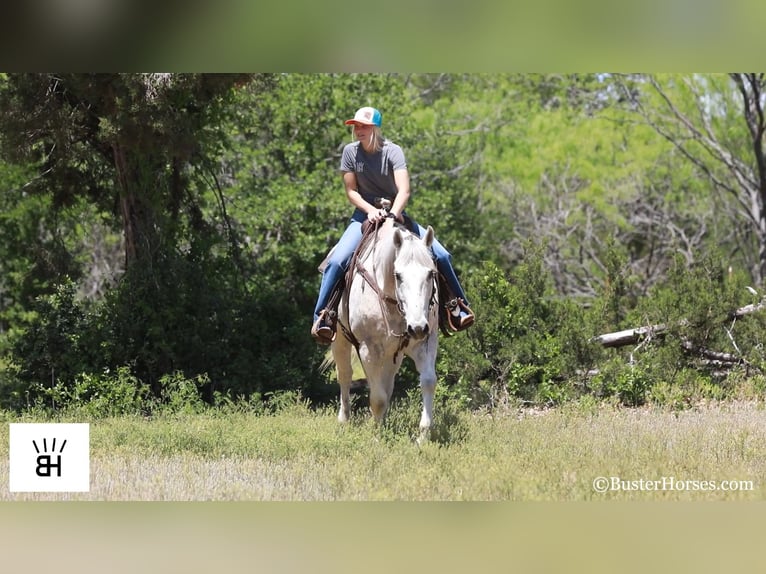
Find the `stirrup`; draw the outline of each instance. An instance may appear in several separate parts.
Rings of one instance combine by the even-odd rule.
[[[457,332],[466,329],[472,325],[475,320],[475,316],[472,310],[467,306],[462,298],[453,298],[445,303],[447,323],[449,327],[452,331]],[[461,317],[462,313],[466,314]]]
[[[335,326],[336,318],[336,314],[334,311],[327,309],[323,309],[320,313],[311,330],[312,337],[319,343],[324,345],[328,345],[335,341],[336,334]]]

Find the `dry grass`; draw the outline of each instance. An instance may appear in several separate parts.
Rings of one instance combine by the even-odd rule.
[[[91,490],[87,493],[10,493],[5,486],[0,493],[0,500],[291,500],[314,501],[363,500],[475,500],[486,501],[527,500],[573,501],[588,500],[762,500],[766,491],[766,412],[759,402],[727,402],[676,412],[654,408],[622,409],[606,405],[574,404],[547,411],[515,411],[496,416],[462,414],[459,424],[461,431],[450,439],[450,429],[442,429],[442,440],[418,448],[403,431],[375,429],[361,413],[346,427],[339,426],[332,411],[313,412],[299,404],[271,417],[242,413],[171,416],[150,420],[124,417],[91,422]],[[678,481],[724,481],[752,481],[752,489],[735,491],[703,490],[693,485],[679,490]],[[8,424],[0,426],[0,484],[8,485]],[[595,477],[633,481],[631,488],[600,493],[592,488]],[[673,479],[676,489],[642,490],[638,481],[666,481]],[[393,413],[394,418],[405,416],[403,410]]]

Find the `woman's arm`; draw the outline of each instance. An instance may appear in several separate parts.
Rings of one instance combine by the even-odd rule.
[[[394,179],[397,190],[397,194],[390,212],[396,219],[401,221],[401,214],[406,207],[410,196],[410,183],[407,169],[399,169],[394,171]]]

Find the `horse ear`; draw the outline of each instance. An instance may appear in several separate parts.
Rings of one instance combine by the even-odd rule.
[[[399,228],[395,228],[394,231],[393,239],[394,245],[397,250],[401,247],[403,240],[401,233]]]
[[[429,225],[426,231],[426,233],[423,239],[423,243],[424,242],[426,246],[430,248],[433,242],[434,238],[434,232],[433,228]]]

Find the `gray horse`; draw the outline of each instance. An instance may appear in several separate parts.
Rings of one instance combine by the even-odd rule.
[[[432,421],[436,376],[435,365],[438,345],[437,272],[430,248],[435,235],[430,225],[422,239],[388,219],[377,232],[377,236],[364,247],[357,260],[355,269],[338,307],[339,332],[331,348],[340,387],[339,422],[348,422],[350,414],[350,389],[352,381],[352,348],[356,349],[369,386],[369,402],[374,420],[379,423],[383,421],[388,410],[394,386],[394,379],[405,355],[412,358],[419,373],[423,404],[420,422],[421,438],[427,437]]]

